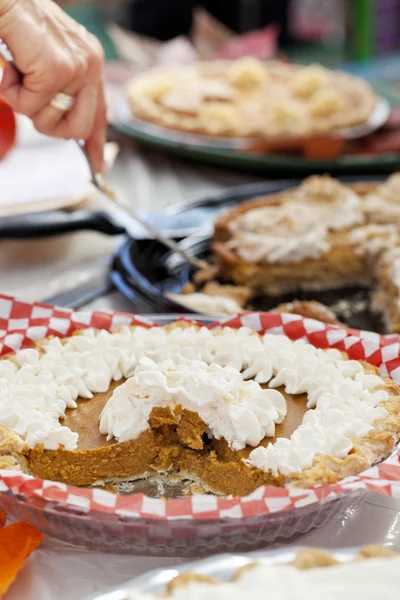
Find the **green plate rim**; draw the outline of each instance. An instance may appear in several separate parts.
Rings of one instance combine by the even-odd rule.
[[[315,173],[320,172],[343,173],[370,173],[372,168],[377,173],[386,173],[396,169],[400,169],[400,153],[390,153],[377,157],[358,155],[350,155],[334,160],[315,160],[286,155],[272,154],[258,155],[243,151],[191,145],[176,141],[160,138],[155,135],[137,130],[133,124],[127,123],[115,123],[110,125],[111,129],[122,136],[127,137],[148,148],[156,149],[168,154],[216,166],[256,172],[273,172],[276,176],[279,172],[290,173]],[[393,107],[400,106],[400,96],[391,90],[378,86],[373,86],[377,94],[387,99]]]

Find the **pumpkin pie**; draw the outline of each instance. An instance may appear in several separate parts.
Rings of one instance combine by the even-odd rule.
[[[171,129],[217,137],[260,138],[271,141],[298,138],[305,138],[334,132],[340,129],[356,126],[368,122],[377,103],[377,98],[367,82],[344,73],[330,70],[316,64],[306,67],[273,61],[264,63],[252,58],[244,58],[234,61],[215,61],[152,69],[134,78],[127,86],[127,95],[133,115],[145,121]]]
[[[281,193],[244,202],[216,219],[212,248],[216,263],[213,274],[224,283],[232,283],[250,290],[252,295],[266,294],[272,296],[302,290],[324,290],[357,285],[373,289],[373,306],[383,314],[390,332],[400,332],[400,284],[398,260],[400,241],[400,174],[396,173],[379,185],[368,184],[348,186],[328,176],[314,176],[307,179],[298,187]]]
[[[349,237],[354,230],[363,227],[367,222],[361,197],[350,188],[327,176],[314,176],[305,180],[299,187],[281,193],[244,202],[216,220],[212,247],[221,268],[222,277],[271,295],[276,295],[301,289],[330,289],[351,284],[371,284],[371,274],[366,263],[365,254],[352,251],[353,245]]]
[[[124,327],[112,333],[90,328],[66,339],[52,338],[0,360],[0,380],[2,400],[0,407],[0,467],[18,468],[34,476],[80,486],[107,485],[138,479],[191,481],[194,489],[221,494],[247,495],[262,484],[305,486],[334,482],[359,472],[389,455],[400,437],[400,388],[388,378],[382,379],[371,365],[352,360],[335,349],[320,350],[301,340],[293,342],[284,336],[260,335],[246,328],[212,330],[177,322],[165,327]]]

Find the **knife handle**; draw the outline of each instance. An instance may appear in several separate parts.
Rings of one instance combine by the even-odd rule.
[[[54,236],[71,232],[87,230],[95,231],[109,235],[117,235],[125,233],[125,229],[113,221],[111,216],[105,212],[95,211],[80,210],[69,212],[59,210],[54,211],[7,216],[0,218],[0,239],[28,239]]]

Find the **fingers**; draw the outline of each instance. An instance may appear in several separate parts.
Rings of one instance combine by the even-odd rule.
[[[33,121],[37,130],[43,133],[57,137],[81,139],[85,140],[86,148],[96,172],[102,173],[104,169],[104,148],[106,137],[107,120],[104,88],[101,80],[100,85],[89,84],[84,86],[75,95],[75,88],[67,89],[66,93],[74,98],[74,104],[70,111],[64,112],[52,106],[50,102],[33,117]],[[5,63],[0,59],[0,95],[6,96],[8,90],[21,88],[21,76],[12,65]],[[102,59],[98,52],[96,57],[97,63],[93,68],[90,79],[96,79],[96,68],[101,73]]]
[[[56,137],[79,139],[85,139],[92,131],[98,99],[98,86],[91,84],[83,87],[79,90],[78,94],[74,96],[74,104],[70,110],[66,112],[54,107],[49,104],[32,119],[36,129],[42,133]]]
[[[2,81],[0,76],[0,95],[15,111],[26,115],[31,118],[37,130],[47,135],[67,138],[86,139],[90,137],[97,114],[102,112],[102,107],[98,109],[99,87],[102,76],[104,53],[99,41],[82,27],[80,27],[56,6],[49,12],[48,17],[53,27],[55,38],[45,52],[47,41],[42,48],[33,48],[30,53],[32,65],[25,63],[23,72],[19,73],[9,64],[4,70]],[[59,91],[74,98],[74,104],[71,110],[66,112],[51,105],[52,100]],[[103,104],[103,95],[100,100]]]
[[[14,3],[12,8],[1,18],[1,32],[2,38],[12,51],[16,67],[20,75],[19,79],[4,82],[0,90],[0,94],[14,110],[31,118],[47,105],[56,93],[73,84],[81,83],[75,86],[78,90],[85,84],[89,65],[91,38],[90,34],[67,16],[65,12],[53,2],[49,0],[22,0]]]
[[[87,70],[86,64],[79,58],[72,58],[67,51],[56,50],[53,54],[43,59],[41,70],[23,74],[16,77],[15,70],[9,64],[5,70],[4,77],[0,87],[0,95],[14,110],[31,118],[48,104],[57,92],[69,85],[73,81],[84,81]]]
[[[98,92],[98,100],[97,107],[92,129],[89,135],[85,140],[85,146],[92,163],[97,173],[103,173],[104,169],[104,147],[106,139],[107,116],[106,111],[106,105],[103,85],[101,82]]]
[[[52,96],[48,104],[31,117],[36,129],[42,133],[53,136],[80,139],[86,139],[90,134],[93,128],[93,124],[96,117],[99,92],[99,81],[101,81],[103,64],[103,50],[97,39],[88,33],[84,39],[86,61],[81,60],[81,69],[75,73],[75,77],[61,89],[56,91],[67,94],[74,98],[74,104],[70,112],[64,112],[51,105]]]

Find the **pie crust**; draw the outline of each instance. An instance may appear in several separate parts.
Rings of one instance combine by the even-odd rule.
[[[200,291],[196,291],[196,286],[191,282],[185,285],[180,294],[168,294],[168,297],[181,304],[185,305],[195,312],[210,315],[216,317],[242,313],[246,310],[248,302],[252,295],[252,290],[244,286],[238,286],[227,284],[221,284],[216,281],[210,281],[202,287]],[[308,318],[318,320],[324,323],[339,325],[344,325],[338,319],[333,311],[323,304],[316,301],[302,301],[296,300],[292,302],[282,303],[272,308],[270,312],[281,313],[296,314]]]
[[[294,302],[280,304],[271,311],[272,312],[291,314],[297,314],[307,318],[315,319],[324,323],[344,326],[337,318],[333,311],[321,303],[314,301],[292,301]]]
[[[242,286],[226,284],[222,284],[216,281],[208,281],[198,292],[194,283],[190,282],[186,284],[180,294],[170,294],[169,297],[180,303],[190,307],[195,312],[219,316],[230,315],[240,313],[246,310],[248,302],[252,296],[252,292],[250,288]],[[343,325],[337,318],[334,312],[321,303],[316,301],[301,301],[297,300],[292,302],[282,303],[274,307],[270,312],[297,314],[307,318],[315,319],[325,323],[337,325]],[[226,304],[225,299],[231,301]]]
[[[374,422],[368,434],[351,439],[352,450],[341,458],[316,452],[310,466],[285,474],[280,471],[265,470],[249,462],[255,445],[236,450],[232,448],[224,437],[210,437],[206,424],[198,413],[184,408],[179,404],[154,407],[149,416],[148,427],[133,439],[118,442],[115,438],[109,439],[99,431],[99,418],[112,393],[126,380],[122,379],[112,383],[106,392],[94,394],[92,399],[78,398],[76,408],[67,409],[61,418],[62,424],[79,434],[77,449],[67,450],[62,445],[55,449],[46,449],[40,444],[30,447],[12,430],[0,428],[0,468],[20,469],[26,473],[38,477],[80,486],[114,484],[122,480],[148,479],[153,480],[167,478],[194,482],[192,490],[227,495],[247,495],[262,485],[310,487],[319,484],[333,483],[363,470],[390,455],[400,437],[400,387],[386,377],[375,389],[387,391],[388,397],[379,406],[386,410],[385,416]],[[305,393],[288,394],[283,385],[277,388],[286,399],[287,413],[282,422],[276,421],[275,433],[263,439],[255,447],[260,448],[281,438],[289,438],[299,427],[306,412],[313,412],[306,407],[307,397]],[[204,328],[178,323],[163,327],[166,332],[201,332]],[[361,362],[364,374],[375,375],[378,369]],[[36,345],[41,354],[48,340],[44,340]],[[217,339],[221,332],[212,332],[212,338]],[[258,333],[248,333],[257,339],[261,339]],[[66,344],[71,338],[64,338],[61,343]],[[9,357],[12,362],[19,356]],[[343,354],[343,364],[348,358]]]
[[[368,121],[377,103],[377,98],[367,82],[344,73],[330,70],[318,65],[303,67],[274,61],[263,63],[251,57],[234,61],[214,61],[174,67],[153,69],[135,77],[127,86],[127,95],[133,115],[145,121],[171,129],[210,136],[250,138],[255,137],[273,141],[283,139],[305,138],[332,132],[338,129],[356,126]]]

